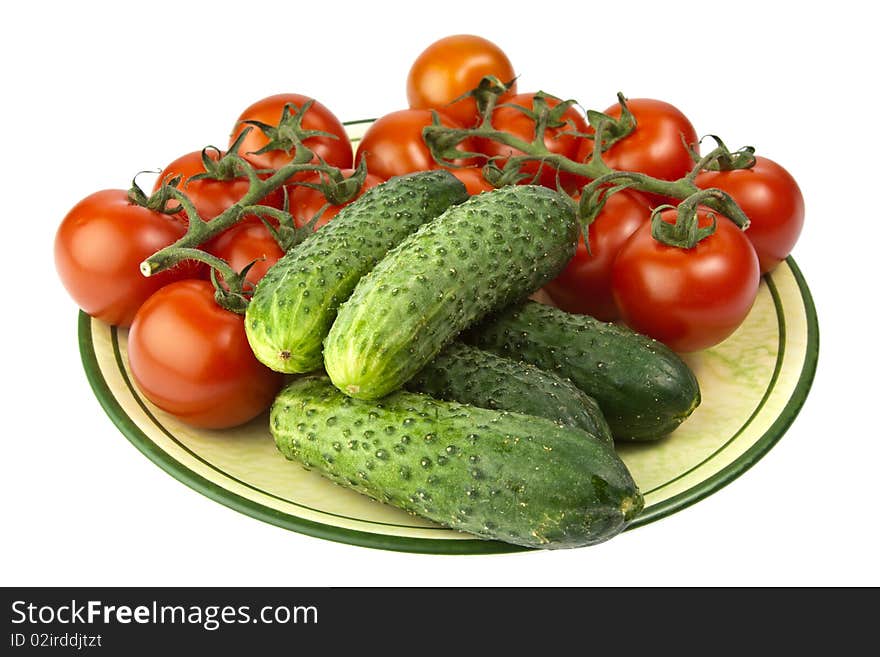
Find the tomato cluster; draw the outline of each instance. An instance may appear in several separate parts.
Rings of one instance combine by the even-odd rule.
[[[184,193],[201,222],[211,221],[242,200],[252,186],[248,178],[225,161],[223,152],[209,150],[186,153],[169,163],[158,177],[149,200],[139,189],[102,191],[91,195],[72,208],[56,233],[55,254],[57,270],[68,292],[85,312],[107,323],[130,328],[128,343],[131,372],[142,393],[153,403],[195,427],[222,428],[244,423],[267,409],[282,379],[256,360],[246,340],[242,316],[215,303],[217,290],[206,278],[206,266],[192,259],[147,278],[140,271],[141,262],[184,237],[192,217],[173,196],[163,193],[169,184]],[[277,138],[271,149],[262,151],[276,137],[272,130],[286,114],[303,109],[302,129],[321,132],[302,141],[313,154],[312,162],[340,168],[343,178],[354,176],[352,147],[343,125],[328,108],[308,97],[283,93],[256,102],[244,111],[234,125],[228,147],[258,170],[260,179],[291,162],[295,150]],[[250,290],[284,253],[276,236],[277,222],[263,220],[255,214],[246,214],[235,224],[202,244],[201,250],[226,262],[236,273],[246,269],[245,291]],[[318,228],[334,216],[343,204],[328,205],[320,191],[297,183],[320,183],[322,176],[305,172],[291,177],[288,184],[264,195],[259,204],[278,210],[288,208],[292,228],[306,226],[321,212],[313,227]],[[368,175],[354,197],[383,179]]]
[[[607,196],[600,212],[588,227],[588,245],[581,239],[576,255],[559,277],[544,288],[556,305],[570,312],[589,314],[606,321],[621,319],[637,330],[661,340],[682,352],[712,347],[730,335],[744,320],[757,294],[759,275],[770,271],[790,253],[800,233],[804,216],[803,198],[795,180],[782,166],[759,156],[748,167],[701,171],[693,180],[694,189],[720,189],[731,196],[751,222],[744,232],[722,215],[701,210],[693,220],[702,228],[716,220],[716,232],[688,248],[666,245],[652,237],[652,210],[665,203],[679,204],[680,199],[650,192],[618,191]],[[694,170],[699,135],[686,115],[670,103],[655,99],[637,98],[611,105],[600,115],[612,123],[631,119],[633,127],[602,150],[601,159],[611,170],[641,173],[662,181],[680,181]],[[445,125],[454,118],[464,125],[477,126],[481,120],[470,97],[466,112],[462,96],[469,89],[459,83],[464,71],[479,70],[500,79],[513,79],[508,59],[491,44],[465,36],[453,36],[433,44],[416,60],[407,83],[411,108],[435,108]],[[596,130],[572,104],[543,135],[545,153],[561,155],[575,163],[587,163],[594,157]],[[536,93],[518,93],[512,84],[490,115],[492,127],[528,144],[536,138]],[[576,198],[588,179],[532,159],[519,166],[520,181],[564,188]],[[509,158],[525,154],[520,149],[491,138],[482,138],[477,129],[472,139],[459,145],[460,151],[477,151],[501,169]],[[455,170],[476,192],[481,189],[475,167]],[[657,220],[675,222],[676,210],[665,211]],[[551,109],[561,100],[540,94]],[[478,81],[470,77],[467,82],[473,88]]]
[[[750,310],[761,277],[789,255],[803,225],[804,203],[796,182],[782,166],[760,156],[743,166],[724,166],[731,158],[708,162],[705,170],[694,170],[698,146],[697,132],[687,117],[673,105],[656,99],[622,99],[601,113],[583,114],[574,103],[537,91],[518,93],[513,64],[495,44],[472,35],[455,35],[431,44],[413,63],[406,84],[409,107],[382,116],[371,125],[355,151],[338,117],[314,98],[294,93],[271,95],[252,104],[234,121],[226,152],[210,149],[185,153],[164,167],[149,199],[139,190],[106,190],[92,194],[72,208],[56,233],[55,260],[62,282],[79,306],[96,319],[130,328],[129,348],[132,373],[142,392],[159,407],[197,426],[217,428],[246,422],[265,410],[281,380],[255,360],[245,339],[241,316],[214,303],[226,293],[245,297],[288,247],[285,234],[321,229],[345,205],[392,176],[444,166],[463,181],[472,196],[509,183],[533,183],[563,190],[577,200],[592,176],[583,174],[599,158],[606,170],[643,174],[657,181],[688,181],[689,188],[723,190],[751,221],[745,232],[718,212],[699,207],[691,219],[698,228],[715,230],[689,246],[667,244],[657,238],[658,222],[673,225],[680,221],[675,207],[658,214],[657,205],[681,202],[680,196],[608,186],[573,260],[545,290],[560,308],[609,321],[619,319],[681,351],[708,348],[731,334]],[[189,235],[192,221],[202,226],[249,199],[255,179],[265,181],[292,164],[300,167],[257,200],[267,210],[251,209],[196,244],[216,269],[218,258],[229,265],[209,282],[204,264],[189,259],[148,278],[141,274],[141,262]],[[424,135],[429,126],[441,126],[461,133],[454,156],[439,158]],[[358,183],[342,195],[328,192],[341,180]],[[486,106],[485,85],[494,86],[492,102]],[[603,133],[605,123],[615,124],[619,133]]]
[[[768,159],[758,156],[751,167],[701,171],[694,179],[695,188],[726,191],[749,219],[748,230],[742,231],[721,214],[700,210],[695,222],[699,228],[716,225],[714,233],[687,248],[668,245],[652,236],[651,208],[680,201],[654,194],[639,195],[645,205],[626,197],[633,193],[625,190],[608,196],[603,208],[589,228],[590,253],[582,241],[577,254],[563,273],[546,287],[554,302],[568,311],[590,314],[607,321],[620,319],[638,331],[661,340],[677,351],[694,351],[714,346],[730,336],[746,317],[757,294],[760,274],[768,273],[790,253],[800,233],[804,216],[803,198],[795,180],[784,168]],[[696,143],[696,134],[689,120],[671,104],[647,99],[635,99],[627,102],[636,122],[635,130],[602,153],[603,162],[615,170],[640,172],[662,180],[681,180],[694,169],[694,157],[687,145]],[[661,213],[658,220],[675,224],[678,212],[674,208]],[[588,161],[594,143],[584,140],[578,158]],[[620,104],[606,110],[607,116],[620,117]]]

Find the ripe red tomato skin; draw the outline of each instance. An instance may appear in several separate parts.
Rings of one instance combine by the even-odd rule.
[[[157,191],[163,184],[177,176],[181,177],[179,188],[193,203],[200,217],[206,221],[211,220],[240,200],[249,191],[249,181],[244,177],[231,180],[211,180],[205,179],[189,180],[194,176],[205,172],[201,151],[194,151],[181,156],[166,166],[154,184],[153,191]],[[283,205],[283,193],[280,189],[271,193],[258,203],[280,209]],[[222,155],[214,151],[208,151],[209,157],[215,161]],[[260,221],[257,217],[250,215],[244,221]],[[179,214],[186,221],[186,215],[182,210]]]
[[[573,160],[577,159],[582,138],[563,133],[573,130],[580,132],[586,132],[588,126],[580,113],[573,107],[569,107],[563,116],[572,122],[573,127],[551,128],[545,132],[544,144],[550,152],[562,155]],[[510,107],[498,107],[493,111],[492,122],[494,128],[510,133],[524,141],[530,142],[534,137],[535,122],[530,118],[518,110]],[[492,140],[480,138],[476,142],[477,150],[487,156],[504,158],[512,156],[522,155],[523,152]],[[539,184],[556,189],[557,170],[544,164],[539,177]],[[529,108],[533,107],[534,92],[522,93],[510,98],[507,102]],[[570,188],[581,183],[582,179],[564,172],[559,175],[560,182],[564,188]],[[522,167],[522,171],[533,175],[537,173],[539,168],[539,162],[530,162]],[[552,108],[559,104],[558,100],[547,98],[548,105]],[[503,167],[505,159],[495,161],[499,167]]]
[[[54,252],[56,268],[64,286],[80,308],[90,315],[109,324],[124,327],[130,325],[139,306],[158,289],[174,281],[198,276],[202,270],[198,264],[189,262],[147,278],[140,273],[139,264],[160,249],[171,244],[184,235],[186,228],[179,220],[131,203],[127,191],[110,189],[97,192],[78,202],[64,218],[56,234]]]
[[[140,391],[157,406],[195,427],[218,429],[236,426],[252,419],[268,408],[282,382],[282,375],[270,370],[256,360],[246,339],[243,317],[220,308],[214,301],[214,288],[207,280],[179,281],[162,289],[148,299],[137,313],[128,336],[128,356],[133,377]]]
[[[684,143],[693,144],[695,148],[698,142],[697,133],[688,118],[675,106],[660,100],[638,98],[627,100],[627,105],[636,119],[636,128],[628,135],[613,145],[602,154],[603,160],[607,165],[616,170],[640,172],[659,179],[672,181],[681,178],[692,170],[695,162]],[[592,156],[593,140],[583,139],[576,159],[584,161]],[[678,199],[671,199],[658,195],[648,195],[655,206],[664,203],[678,204]],[[606,109],[604,113],[614,118],[620,118],[621,106],[616,104]]]
[[[650,222],[636,230],[617,255],[612,269],[612,288],[614,299],[625,323],[638,332],[651,336],[678,352],[692,352],[712,347],[730,336],[747,316],[756,297],[760,280],[758,260],[753,247],[741,230],[726,217],[717,216],[717,231],[691,249],[682,249],[661,244],[652,238]],[[711,224],[708,212],[701,209],[698,214],[701,227]],[[675,220],[676,210],[662,212],[662,219],[671,223]]]
[[[472,97],[452,102],[477,86],[484,75],[493,75],[504,83],[514,80],[515,74],[509,59],[497,45],[479,36],[461,34],[443,38],[429,45],[414,61],[407,78],[407,98],[411,109],[438,109],[468,128],[476,124],[478,117],[476,105]],[[508,91],[498,101],[505,102],[516,93],[515,81]]]
[[[327,202],[321,191],[300,185],[292,185],[288,187],[289,193],[289,209],[296,227],[304,227]],[[385,181],[381,177],[368,173],[361,188],[355,197],[345,204],[328,206],[315,225],[315,230],[325,225],[338,214],[341,209],[358,198],[367,190]],[[317,183],[321,181],[321,175],[316,173],[303,179],[303,182]],[[355,169],[343,169],[342,174],[347,178],[354,173]]]
[[[485,180],[482,174],[482,169],[479,167],[461,167],[463,168],[451,169],[450,173],[461,181],[465,186],[469,195],[473,196],[486,191],[491,191],[495,189],[489,182]]]
[[[340,168],[350,168],[352,164],[352,147],[343,125],[331,110],[316,100],[303,118],[302,127],[308,130],[320,130],[334,134],[336,138],[318,136],[307,138],[303,143],[316,154],[312,162],[317,162],[320,156],[327,164]],[[286,93],[267,97],[257,101],[243,111],[233,128],[229,144],[231,145],[239,135],[247,126],[240,122],[247,120],[256,120],[274,126],[280,120],[284,106],[290,103],[300,108],[312,98],[300,94]],[[271,151],[261,154],[255,154],[269,142],[266,136],[259,128],[254,127],[241,144],[239,153],[256,167],[262,169],[277,169],[291,161],[291,154],[279,150]]]
[[[696,178],[696,185],[701,188],[717,188],[729,193],[749,218],[751,223],[745,234],[756,248],[762,275],[772,270],[789,255],[801,232],[804,220],[804,199],[798,184],[788,171],[772,160],[758,156],[754,168],[725,171],[703,171]]]
[[[270,267],[276,263],[284,254],[280,246],[264,224],[247,221],[236,225],[222,233],[206,244],[202,248],[226,261],[238,273],[250,263],[256,261],[247,273],[246,280],[254,286],[263,277]]]
[[[369,127],[359,144],[354,163],[359,164],[362,159],[366,159],[368,172],[384,179],[415,172],[442,168],[433,158],[422,137],[422,128],[432,124],[432,110],[406,109],[389,113],[378,119]],[[460,128],[460,124],[438,110],[441,125]],[[470,140],[466,140],[458,147],[465,151],[473,151],[473,145]],[[472,163],[467,160],[456,160],[456,164],[466,166]]]
[[[605,206],[589,228],[590,250],[589,254],[581,236],[576,254],[559,276],[544,287],[555,304],[565,312],[589,315],[602,321],[616,320],[620,314],[614,302],[611,289],[612,267],[617,254],[632,234],[650,219],[651,211],[643,197],[623,190],[607,197]]]

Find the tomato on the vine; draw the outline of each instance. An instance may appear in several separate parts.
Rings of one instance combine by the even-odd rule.
[[[677,180],[690,172],[694,165],[693,158],[688,146],[696,147],[698,140],[697,133],[688,118],[674,106],[661,100],[636,98],[626,100],[627,106],[635,119],[636,127],[630,134],[616,142],[602,154],[603,161],[613,169],[639,172],[665,180]],[[584,139],[577,157],[580,162],[592,157],[593,140]],[[622,106],[618,103],[603,112],[614,119],[621,118]]]
[[[552,153],[564,156],[573,160],[577,159],[580,145],[583,140],[571,132],[585,133],[587,129],[586,121],[574,106],[570,106],[564,112],[562,118],[568,125],[547,129],[544,134],[544,146]],[[526,142],[531,142],[535,137],[536,122],[526,114],[513,107],[503,106],[495,109],[492,115],[492,124],[495,129],[509,133]],[[507,157],[523,155],[522,151],[486,138],[478,138],[476,150],[490,157],[500,158],[495,161],[498,167],[503,167]],[[538,175],[538,183],[551,188],[556,188],[558,171],[551,166],[532,161],[523,165],[520,170],[532,176]],[[508,103],[532,109],[536,93],[521,93],[509,99]],[[558,177],[563,187],[568,188],[578,183],[579,179],[571,174],[562,171]],[[556,107],[562,101],[546,95],[547,105],[551,108]],[[523,182],[532,182],[527,179]]]
[[[481,167],[461,167],[463,168],[451,169],[450,173],[461,181],[465,186],[469,195],[473,196],[482,192],[491,191],[496,188],[484,178]]]
[[[515,75],[511,62],[505,54],[497,45],[479,36],[463,34],[443,38],[429,45],[416,59],[409,72],[407,80],[407,96],[411,109],[439,109],[466,127],[474,126],[479,118],[474,98],[469,97],[458,99],[477,86],[484,76],[493,75],[505,84],[514,81]],[[515,81],[498,101],[503,102],[516,93]]]
[[[141,275],[139,264],[157,251],[175,242],[185,234],[186,226],[178,219],[130,202],[127,190],[111,190],[98,191],[77,203],[64,218],[57,232],[54,247],[55,264],[63,285],[80,308],[90,315],[113,325],[128,326],[142,303],[159,288],[176,280],[198,277],[203,269],[200,264],[189,261],[148,278]]]
[[[235,225],[219,235],[202,247],[210,253],[226,261],[238,273],[250,263],[254,263],[246,275],[246,280],[254,286],[265,274],[284,254],[279,244],[264,224],[245,221]]]
[[[581,236],[575,255],[558,277],[543,287],[556,305],[567,312],[590,315],[602,321],[610,321],[620,317],[611,290],[612,266],[619,251],[634,232],[649,221],[651,213],[647,200],[637,192],[619,191],[608,196],[600,213],[590,225],[588,230],[590,250],[588,251]]]
[[[754,249],[742,230],[724,216],[715,215],[716,231],[688,249],[662,244],[652,237],[650,222],[637,229],[618,253],[612,269],[612,289],[614,299],[626,324],[635,330],[657,339],[676,351],[691,352],[714,346],[732,334],[747,316],[757,295],[760,279],[758,260]],[[702,208],[698,213],[698,226],[702,228],[712,225],[712,215]],[[661,212],[661,220],[675,224],[677,209]]]
[[[289,210],[297,227],[304,227],[328,202],[323,193],[318,189],[297,184],[289,187]],[[368,173],[361,188],[354,197],[345,203],[327,205],[315,225],[315,229],[322,227],[338,214],[341,209],[358,198],[367,190],[383,182],[379,176]],[[317,172],[305,178],[301,182],[314,184],[321,183],[324,178]],[[349,178],[355,173],[355,169],[344,169],[340,172],[345,178]]]
[[[695,184],[702,189],[716,188],[726,192],[734,199],[750,220],[750,224],[745,233],[755,248],[760,264],[762,274],[770,271],[789,255],[801,232],[804,220],[804,199],[798,184],[788,171],[772,160],[758,156],[753,167],[745,169],[735,169],[723,171],[703,171],[696,177]]]
[[[202,220],[208,221],[214,218],[240,200],[249,190],[249,180],[244,176],[225,180],[219,180],[203,178],[190,180],[195,176],[206,172],[201,150],[182,155],[166,166],[154,184],[154,192],[175,177],[180,177],[179,189],[190,199]],[[279,189],[260,200],[259,204],[279,208],[283,207],[283,192]],[[205,152],[208,158],[216,162],[222,157],[223,153],[210,149]],[[247,220],[259,221],[257,217],[251,216]],[[185,214],[181,209],[180,216],[185,219]]]
[[[328,165],[340,168],[350,168],[352,164],[352,147],[343,125],[335,115],[325,106],[316,100],[304,114],[301,126],[306,130],[316,130],[326,132],[333,136],[316,135],[303,140],[303,144],[314,153],[313,164],[323,160]],[[311,98],[298,94],[286,93],[270,96],[260,100],[245,109],[239,117],[233,129],[230,140],[230,147],[248,126],[241,122],[247,121],[258,121],[271,126],[276,126],[281,119],[284,107],[288,105],[301,109]],[[292,153],[284,150],[273,150],[258,154],[257,152],[269,143],[269,138],[258,127],[253,127],[240,145],[239,153],[256,167],[260,169],[277,169],[291,162]]]
[[[143,304],[135,317],[128,338],[128,354],[133,377],[139,389],[155,405],[193,426],[216,429],[231,427],[247,422],[268,408],[282,382],[282,375],[270,370],[256,360],[246,339],[243,317],[216,305],[212,283],[202,280],[176,282],[159,290]]]
[[[409,173],[442,168],[434,159],[422,136],[422,129],[432,124],[432,110],[416,109],[406,109],[387,114],[375,121],[369,128],[358,145],[355,161],[358,165],[362,159],[366,159],[367,170],[371,173],[385,179]],[[457,122],[441,112],[437,112],[441,124],[448,127],[459,128],[463,127]],[[462,150],[471,152],[474,150],[470,139],[466,139],[458,146]],[[471,163],[467,160],[455,160],[456,165],[466,166]]]

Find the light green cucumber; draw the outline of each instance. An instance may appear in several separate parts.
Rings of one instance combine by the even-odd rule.
[[[270,425],[278,448],[286,456],[348,488],[455,529],[483,537],[535,548],[569,548],[594,544],[609,539],[624,529],[643,507],[643,500],[627,469],[609,444],[579,429],[565,428],[548,419],[439,401],[425,395],[400,391],[378,402],[353,399],[339,392],[326,377],[310,376],[293,382],[279,394],[271,410]]]
[[[446,171],[437,170],[394,178],[367,191],[358,200],[342,209],[335,218],[285,255],[261,279],[248,306],[245,319],[247,338],[256,357],[273,370],[291,373],[309,372],[321,366],[321,345],[336,315],[338,306],[349,297],[358,282],[387,252],[423,224],[433,219],[449,207],[466,199],[468,194],[462,183]]]
[[[342,306],[324,343],[324,363],[331,380],[345,393],[362,399],[376,399],[400,388],[440,351],[455,335],[486,314],[524,298],[557,275],[574,255],[579,230],[573,204],[567,196],[541,186],[510,186],[471,197],[467,202],[453,207],[403,241],[360,281],[348,301]]]

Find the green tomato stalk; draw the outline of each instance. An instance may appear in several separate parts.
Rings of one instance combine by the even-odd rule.
[[[247,303],[245,276],[252,262],[241,272],[236,272],[223,260],[196,248],[242,221],[245,216],[257,215],[286,252],[311,234],[321,212],[306,226],[296,228],[288,210],[286,191],[284,210],[259,204],[266,196],[285,185],[298,184],[317,188],[325,194],[329,204],[345,203],[356,195],[366,176],[366,166],[360,166],[352,176],[346,178],[338,168],[327,165],[323,160],[313,164],[315,155],[303,142],[313,136],[337,137],[321,131],[305,130],[302,126],[302,118],[312,104],[307,102],[300,108],[290,105],[285,106],[278,125],[272,126],[254,121],[244,122],[251,126],[241,133],[226,155],[216,160],[208,157],[208,147],[201,153],[205,171],[192,179],[227,180],[243,176],[249,180],[248,190],[239,201],[210,221],[203,220],[186,194],[178,188],[181,182],[179,177],[166,181],[157,193],[148,199],[135,184],[130,193],[133,202],[168,213],[184,211],[188,219],[188,231],[176,242],[156,252],[140,264],[140,272],[148,278],[185,260],[195,260],[209,264],[216,289],[218,304],[234,312],[243,313]],[[261,129],[270,140],[257,154],[276,149],[294,153],[290,163],[274,171],[258,170],[237,154],[239,145],[247,133],[255,127]],[[292,176],[305,172],[321,173],[321,183],[303,183],[290,180]],[[279,225],[274,226],[265,218],[273,218]],[[169,208],[172,199],[178,204]]]
[[[563,101],[551,108],[546,101],[547,94],[537,93],[532,108],[509,104],[497,105],[493,99],[506,91],[507,86],[492,78],[487,78],[469,94],[474,97],[481,112],[481,120],[474,128],[452,128],[441,125],[439,118],[435,113],[433,124],[423,129],[423,137],[436,161],[443,166],[455,168],[455,159],[487,156],[459,149],[460,143],[469,138],[489,139],[524,153],[509,157],[502,168],[491,157],[483,169],[486,180],[495,185],[521,182],[529,176],[521,173],[523,163],[536,161],[557,170],[593,180],[582,189],[579,214],[586,244],[589,225],[601,211],[608,194],[627,188],[667,197],[686,200],[697,194],[700,203],[726,216],[743,229],[748,228],[749,218],[728,194],[715,190],[710,194],[703,194],[694,182],[697,175],[706,168],[719,167],[744,168],[755,162],[747,158],[754,150],[745,149],[733,155],[719,139],[717,147],[696,162],[692,171],[683,178],[673,181],[661,180],[642,173],[614,170],[603,161],[602,153],[636,129],[636,119],[628,109],[625,96],[617,94],[622,110],[619,120],[592,110],[587,111],[587,118],[594,131],[593,135],[570,131],[566,133],[594,140],[592,156],[582,163],[549,151],[544,142],[546,130],[564,128],[567,124],[562,115],[576,100]],[[534,138],[529,142],[492,126],[491,115],[496,106],[509,106],[522,112],[533,120],[535,125]],[[655,238],[670,245],[681,246],[683,242],[678,238],[667,242],[668,233],[661,228]],[[712,233],[694,228],[691,232],[703,239]],[[697,221],[688,209],[686,222]]]

